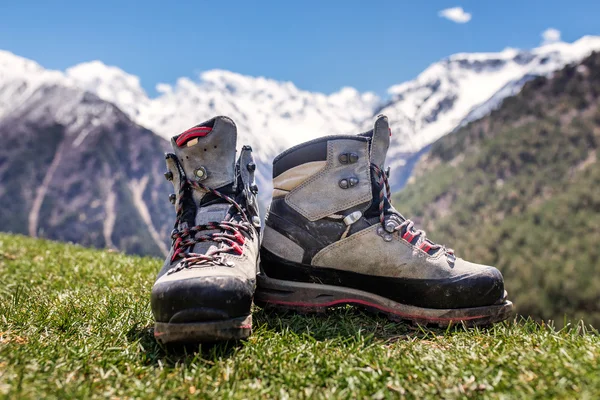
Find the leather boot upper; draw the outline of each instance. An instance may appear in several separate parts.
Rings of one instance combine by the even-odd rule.
[[[274,192],[264,232],[262,257],[268,276],[279,279],[308,280],[320,283],[336,284],[371,291],[405,303],[432,308],[453,308],[472,307],[492,304],[504,296],[503,280],[499,271],[493,267],[470,263],[457,257],[452,250],[431,241],[408,220],[391,206],[389,187],[384,166],[390,141],[390,130],[386,116],[379,116],[372,130],[356,136],[328,136],[297,146],[281,154],[274,161]],[[269,267],[274,259],[284,266],[278,269]]]

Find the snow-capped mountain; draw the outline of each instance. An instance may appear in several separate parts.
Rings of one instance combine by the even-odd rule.
[[[63,72],[57,71],[53,71],[45,69],[35,62],[15,55],[9,52],[0,50],[0,118],[14,108],[21,104],[34,93],[36,89],[45,83],[59,83],[65,81]]]
[[[362,94],[352,88],[344,88],[330,95],[300,90],[292,82],[281,82],[261,77],[252,77],[222,70],[213,70],[201,73],[197,82],[181,77],[175,85],[159,84],[157,88],[161,94],[153,99],[147,97],[141,88],[137,77],[97,62],[91,62],[78,65],[66,71],[66,75],[74,80],[76,84],[119,106],[137,122],[167,138],[217,114],[231,116],[236,122],[240,136],[239,142],[261,145],[256,150],[265,160],[290,146],[326,133],[343,133],[352,132],[367,119],[371,117],[379,99],[372,93]]]
[[[587,36],[573,43],[554,43],[531,50],[508,49],[497,53],[466,53],[456,54],[433,64],[413,80],[392,86],[388,90],[389,98],[383,100],[371,93],[361,93],[349,87],[329,95],[301,90],[292,83],[242,75],[228,71],[214,70],[203,72],[196,79],[180,78],[174,85],[160,84],[156,86],[160,94],[151,99],[142,88],[138,77],[96,61],[77,65],[63,72],[45,70],[34,62],[0,51],[0,116],[27,98],[38,85],[50,81],[87,90],[118,106],[134,121],[167,138],[217,114],[230,115],[238,124],[240,135],[239,144],[248,143],[254,146],[256,158],[266,164],[279,152],[297,143],[327,134],[354,133],[368,129],[375,114],[384,113],[390,117],[393,132],[390,161],[393,167],[400,167],[413,155],[434,141],[469,121],[481,117],[499,105],[506,96],[517,93],[525,82],[535,76],[548,74],[571,62],[577,62],[595,50],[600,50],[600,37]],[[268,170],[261,181],[268,181]]]
[[[393,86],[388,91],[391,97],[389,103],[378,111],[391,117],[392,129],[394,133],[391,158],[401,163],[401,155],[415,153],[456,128],[485,115],[500,105],[503,99],[519,92],[524,83],[536,76],[547,75],[570,63],[577,62],[600,48],[600,37],[586,36],[573,43],[558,42],[530,50],[507,49],[497,53],[462,53],[453,55],[430,66],[414,80]]]
[[[404,184],[414,163],[429,144],[464,124],[485,115],[500,105],[503,99],[520,91],[524,83],[535,76],[549,74],[567,64],[578,61],[600,47],[600,37],[585,37],[573,43],[556,43],[527,51],[508,49],[499,53],[457,54],[433,64],[414,80],[390,87],[387,100],[348,87],[330,95],[301,90],[292,83],[216,70],[204,72],[195,79],[181,78],[173,85],[158,84],[159,95],[152,98],[142,88],[138,77],[97,61],[77,65],[64,71],[47,70],[35,62],[0,50],[0,183],[0,198],[6,206],[0,213],[0,229],[103,247],[113,247],[140,254],[164,254],[173,212],[166,199],[172,187],[160,176],[165,164],[161,153],[169,147],[167,142],[155,134],[168,138],[217,114],[229,115],[237,122],[240,136],[237,144],[253,144],[258,165],[257,174],[263,208],[271,197],[270,161],[276,154],[294,144],[327,134],[356,133],[369,129],[375,114],[384,113],[390,117],[393,132],[389,163],[393,166],[392,189],[397,190]]]

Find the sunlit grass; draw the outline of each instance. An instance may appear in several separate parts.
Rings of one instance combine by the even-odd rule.
[[[164,349],[152,337],[152,317],[149,305],[149,292],[161,260],[128,256],[17,236],[0,235],[0,397],[19,398],[81,398],[98,397],[121,398],[182,398],[194,396],[222,398],[280,398],[284,397],[349,398],[423,397],[446,398],[506,398],[527,397],[597,398],[600,391],[600,336],[582,324],[561,330],[527,321],[497,325],[493,328],[433,330],[396,323],[347,307],[323,316],[273,315],[256,308],[254,315],[254,333],[249,340],[239,343]]]

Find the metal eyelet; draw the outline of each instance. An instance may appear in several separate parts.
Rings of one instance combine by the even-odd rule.
[[[201,166],[194,170],[194,174],[198,180],[205,180],[208,176],[207,172],[205,168]]]
[[[398,225],[395,221],[391,220],[389,220],[385,222],[385,230],[390,233],[393,233]]]
[[[453,266],[456,260],[456,256],[453,254],[447,252],[446,255],[448,263],[452,266]]]
[[[390,242],[394,239],[393,238],[392,234],[388,233],[382,226],[379,226],[376,231],[378,235],[382,237],[384,241],[389,242]]]
[[[359,179],[356,177],[351,177],[347,178],[344,178],[339,181],[339,184],[340,188],[345,189],[352,188],[350,187],[354,187],[359,184]]]
[[[351,152],[353,153],[343,152],[345,153],[341,153],[338,157],[339,162],[342,164],[352,164],[357,162],[359,158],[358,154]]]

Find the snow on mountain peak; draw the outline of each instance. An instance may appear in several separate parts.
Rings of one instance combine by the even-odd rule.
[[[148,98],[140,83],[139,77],[127,73],[117,67],[106,65],[99,60],[79,64],[66,70],[65,73],[66,77],[73,80],[78,86],[85,90],[96,94],[101,98],[117,105],[126,113],[132,116],[137,115],[139,106],[146,102]]]
[[[144,106],[139,107],[137,122],[168,138],[216,114],[229,115],[236,121],[240,135],[239,144],[260,142],[260,148],[257,152],[258,156],[267,159],[289,146],[325,134],[353,132],[360,123],[371,117],[379,100],[373,93],[361,93],[352,88],[343,88],[339,91],[328,95],[301,90],[291,82],[284,82],[262,77],[254,77],[217,69],[199,73],[197,81],[187,78],[180,78],[174,85],[160,84],[157,88],[160,94],[156,98],[148,99]]]
[[[275,83],[276,81],[267,79],[263,77],[256,77],[243,75],[238,73],[219,69],[215,69],[201,72],[199,76],[200,81],[208,85],[214,85],[226,90],[232,90],[237,87],[242,88],[252,86],[264,87],[271,83]]]
[[[595,50],[600,50],[600,37],[584,37],[573,43],[555,42],[530,50],[521,50],[509,48],[497,53],[460,53],[452,55],[431,65],[413,80],[389,87],[388,92],[393,99],[380,112],[389,115],[395,135],[392,146],[392,154],[414,153],[458,127],[470,121],[481,117],[499,105],[504,98],[517,93],[525,82],[532,77],[549,74],[570,63],[577,62]]]
[[[63,73],[56,71],[46,70],[34,61],[17,56],[7,51],[0,50],[0,117],[32,95],[39,86],[45,83],[57,83],[63,81]]]
[[[514,48],[508,47],[503,50],[499,52],[492,52],[470,53],[457,53],[452,55],[447,58],[450,61],[465,61],[476,62],[478,61],[483,62],[491,60],[506,60],[514,58],[521,50]]]
[[[3,81],[10,77],[18,75],[22,76],[22,75],[34,73],[42,73],[45,69],[34,61],[17,56],[10,52],[2,50],[0,50],[0,80]]]

